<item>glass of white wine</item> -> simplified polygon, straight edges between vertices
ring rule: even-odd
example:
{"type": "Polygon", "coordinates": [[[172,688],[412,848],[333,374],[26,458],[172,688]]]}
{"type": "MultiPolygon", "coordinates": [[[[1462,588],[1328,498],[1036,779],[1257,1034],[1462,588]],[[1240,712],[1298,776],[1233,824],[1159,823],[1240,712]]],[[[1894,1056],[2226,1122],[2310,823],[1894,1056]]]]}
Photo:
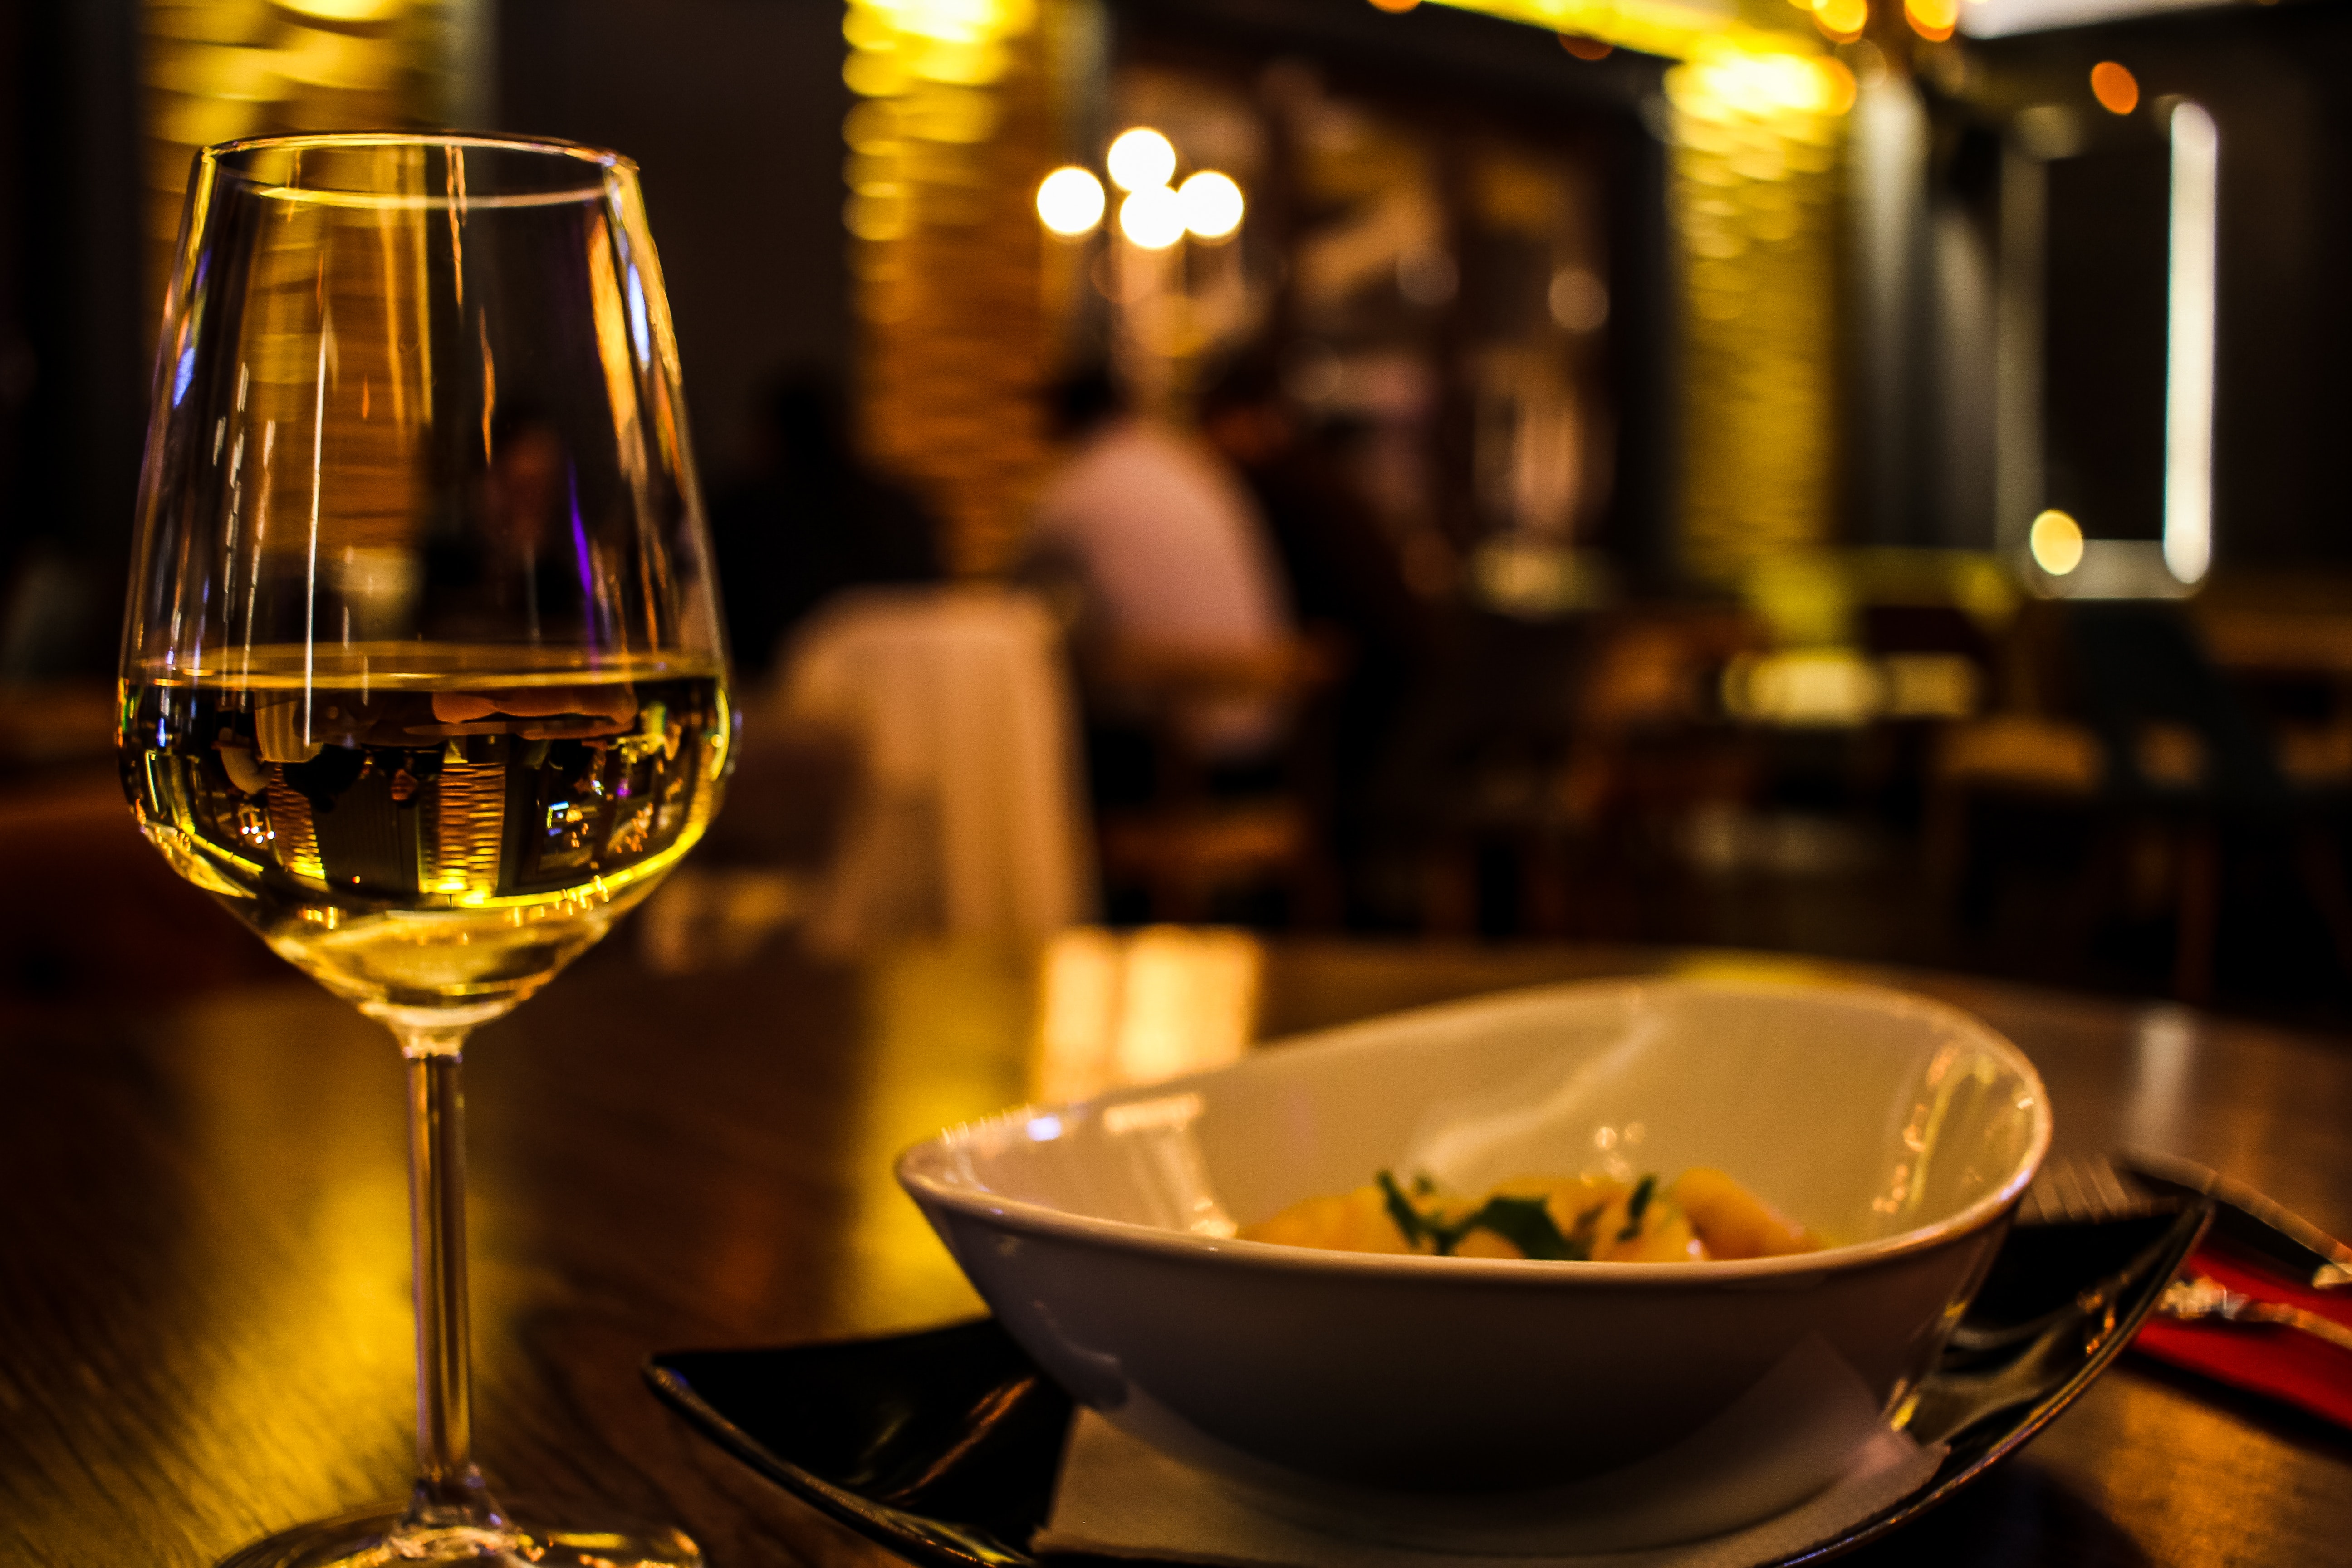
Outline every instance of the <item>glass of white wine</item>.
{"type": "Polygon", "coordinates": [[[141,829],[171,862],[304,972],[390,1026],[408,1061],[420,1475],[408,1504],[301,1527],[237,1552],[239,1566],[385,1563],[695,1563],[696,1548],[674,1530],[511,1519],[486,1489],[471,1455],[459,1065],[467,1031],[530,996],[647,892],[698,837],[719,800],[733,737],[716,584],[688,446],[672,326],[634,166],[619,155],[565,143],[459,135],[331,134],[224,143],[198,155],[163,326],[121,666],[121,766],[141,829]]]}

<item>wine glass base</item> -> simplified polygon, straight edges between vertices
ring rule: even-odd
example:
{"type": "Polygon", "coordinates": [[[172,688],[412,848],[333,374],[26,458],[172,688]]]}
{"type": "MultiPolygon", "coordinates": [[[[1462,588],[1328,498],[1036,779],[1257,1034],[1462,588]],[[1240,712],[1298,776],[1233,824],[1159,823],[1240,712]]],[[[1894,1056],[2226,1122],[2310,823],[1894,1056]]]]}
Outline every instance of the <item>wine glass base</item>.
{"type": "Polygon", "coordinates": [[[215,1568],[425,1568],[434,1564],[471,1564],[478,1568],[702,1568],[703,1559],[695,1542],[677,1529],[626,1519],[580,1520],[567,1513],[567,1524],[553,1527],[534,1520],[527,1508],[520,1519],[499,1530],[469,1527],[408,1530],[405,1506],[388,1503],[297,1527],[250,1544],[221,1560],[215,1568]]]}

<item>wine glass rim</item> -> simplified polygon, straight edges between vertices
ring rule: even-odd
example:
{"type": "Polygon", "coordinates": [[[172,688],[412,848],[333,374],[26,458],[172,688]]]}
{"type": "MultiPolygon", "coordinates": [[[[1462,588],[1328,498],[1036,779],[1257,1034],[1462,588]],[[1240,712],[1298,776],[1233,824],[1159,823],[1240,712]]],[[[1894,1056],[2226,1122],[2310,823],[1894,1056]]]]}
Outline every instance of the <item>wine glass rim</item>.
{"type": "Polygon", "coordinates": [[[256,189],[258,194],[333,205],[395,205],[422,207],[538,205],[604,198],[606,175],[635,173],[635,162],[615,151],[551,137],[480,132],[370,131],[309,132],[236,139],[205,146],[199,155],[218,175],[256,189]],[[432,195],[347,187],[293,185],[258,174],[242,163],[249,155],[316,150],[359,150],[372,148],[415,148],[535,154],[570,161],[599,174],[594,184],[529,193],[432,195]]]}

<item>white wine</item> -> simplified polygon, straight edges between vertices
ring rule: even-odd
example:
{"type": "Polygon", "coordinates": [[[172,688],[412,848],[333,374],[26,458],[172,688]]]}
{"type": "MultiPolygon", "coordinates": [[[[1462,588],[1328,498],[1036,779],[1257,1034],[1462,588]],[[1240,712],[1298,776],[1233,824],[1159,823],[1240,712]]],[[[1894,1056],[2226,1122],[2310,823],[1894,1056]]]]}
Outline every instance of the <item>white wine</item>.
{"type": "Polygon", "coordinates": [[[210,891],[290,962],[369,1012],[414,1023],[480,1021],[528,996],[589,945],[698,838],[719,800],[732,741],[732,717],[719,670],[636,657],[583,669],[543,650],[383,643],[318,648],[307,671],[301,647],[236,650],[233,668],[154,673],[121,684],[120,755],[123,782],[142,831],[184,877],[210,891]]]}

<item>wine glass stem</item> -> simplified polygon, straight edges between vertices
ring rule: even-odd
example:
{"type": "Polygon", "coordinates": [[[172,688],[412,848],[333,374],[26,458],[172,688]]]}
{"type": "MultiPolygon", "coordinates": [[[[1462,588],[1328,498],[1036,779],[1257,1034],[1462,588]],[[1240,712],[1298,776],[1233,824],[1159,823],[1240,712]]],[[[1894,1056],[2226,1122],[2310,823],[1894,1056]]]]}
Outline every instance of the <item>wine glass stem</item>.
{"type": "Polygon", "coordinates": [[[413,1521],[438,1524],[487,1522],[493,1515],[472,1455],[463,1131],[462,1049],[467,1029],[394,1026],[408,1068],[412,1229],[417,1360],[417,1446],[419,1474],[411,1510],[413,1521]]]}

